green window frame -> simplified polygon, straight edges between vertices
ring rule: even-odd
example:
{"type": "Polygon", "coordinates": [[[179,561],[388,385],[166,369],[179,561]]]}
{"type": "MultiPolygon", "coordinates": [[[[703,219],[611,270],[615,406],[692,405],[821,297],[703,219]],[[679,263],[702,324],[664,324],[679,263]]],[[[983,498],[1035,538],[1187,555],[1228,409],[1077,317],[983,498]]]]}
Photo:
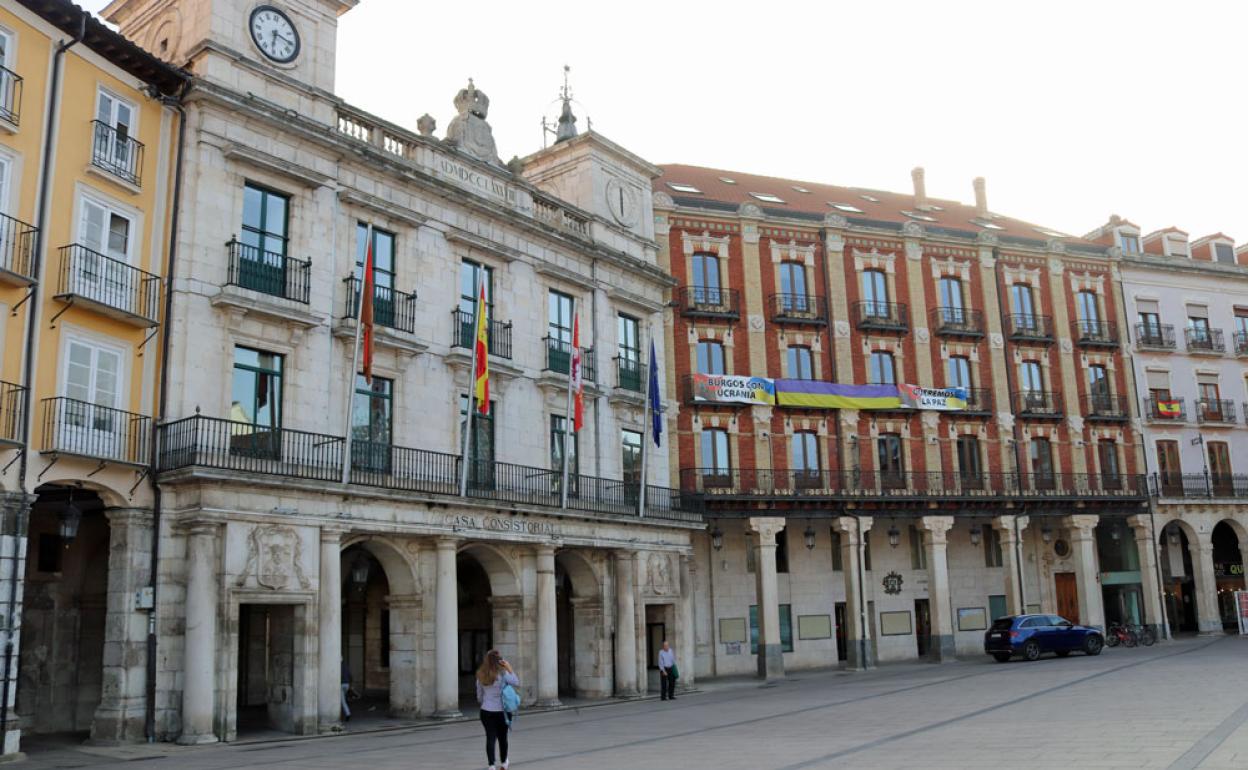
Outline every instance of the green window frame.
{"type": "MultiPolygon", "coordinates": [[[[791,616],[791,604],[780,604],[779,609],[779,615],[780,637],[782,652],[794,652],[791,616]]],[[[758,618],[758,605],[750,605],[750,630],[751,654],[757,654],[759,633],[758,618]]]]}

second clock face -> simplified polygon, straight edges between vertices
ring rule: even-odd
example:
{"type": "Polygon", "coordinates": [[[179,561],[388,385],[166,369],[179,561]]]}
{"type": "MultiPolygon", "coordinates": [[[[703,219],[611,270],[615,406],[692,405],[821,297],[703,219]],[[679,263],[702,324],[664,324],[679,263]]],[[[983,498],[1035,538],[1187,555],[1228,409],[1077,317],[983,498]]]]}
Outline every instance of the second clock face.
{"type": "Polygon", "coordinates": [[[299,55],[300,41],[298,33],[289,17],[279,9],[268,5],[260,5],[253,10],[250,17],[250,33],[255,44],[266,57],[278,63],[289,63],[299,55]]]}
{"type": "Polygon", "coordinates": [[[636,193],[632,188],[616,179],[610,179],[606,186],[606,196],[609,209],[614,219],[620,224],[626,227],[630,227],[636,223],[639,206],[636,193]]]}

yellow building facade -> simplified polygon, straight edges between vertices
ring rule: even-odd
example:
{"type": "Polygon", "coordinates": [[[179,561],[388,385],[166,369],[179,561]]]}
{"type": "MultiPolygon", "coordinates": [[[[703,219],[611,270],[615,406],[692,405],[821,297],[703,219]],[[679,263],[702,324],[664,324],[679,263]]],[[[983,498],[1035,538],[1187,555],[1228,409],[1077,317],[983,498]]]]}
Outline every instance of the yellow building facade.
{"type": "Polygon", "coordinates": [[[3,565],[0,604],[6,630],[19,618],[20,633],[5,641],[0,716],[4,754],[18,751],[21,732],[87,732],[101,740],[141,740],[145,723],[150,565],[134,557],[136,543],[152,542],[152,425],[158,406],[166,273],[174,217],[180,114],[176,105],[185,77],[67,1],[23,0],[0,5],[0,356],[0,504],[3,565]]]}

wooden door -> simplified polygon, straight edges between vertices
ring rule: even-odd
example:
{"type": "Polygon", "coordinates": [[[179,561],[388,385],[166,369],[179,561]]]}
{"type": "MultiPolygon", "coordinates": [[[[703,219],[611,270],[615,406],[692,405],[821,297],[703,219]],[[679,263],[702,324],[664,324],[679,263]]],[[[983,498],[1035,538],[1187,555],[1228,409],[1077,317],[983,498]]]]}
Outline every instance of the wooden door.
{"type": "Polygon", "coordinates": [[[1060,616],[1076,624],[1080,624],[1080,618],[1076,577],[1075,573],[1054,573],[1057,609],[1060,616]]]}
{"type": "Polygon", "coordinates": [[[1209,469],[1215,494],[1222,495],[1228,495],[1232,493],[1233,483],[1228,446],[1226,442],[1212,441],[1207,444],[1208,449],[1209,469]]]}

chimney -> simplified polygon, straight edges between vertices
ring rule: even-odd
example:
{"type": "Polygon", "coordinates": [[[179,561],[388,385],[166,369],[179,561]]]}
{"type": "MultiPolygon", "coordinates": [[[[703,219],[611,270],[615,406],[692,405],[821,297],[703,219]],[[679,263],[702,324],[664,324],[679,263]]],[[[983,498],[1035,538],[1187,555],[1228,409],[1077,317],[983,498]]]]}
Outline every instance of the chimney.
{"type": "Polygon", "coordinates": [[[984,177],[977,177],[973,180],[974,194],[975,192],[976,212],[977,216],[982,219],[988,219],[990,215],[988,209],[986,198],[986,182],[984,177]]]}
{"type": "Polygon", "coordinates": [[[925,190],[925,183],[924,179],[925,173],[923,167],[915,167],[912,171],[912,176],[914,188],[915,202],[915,208],[921,210],[927,208],[927,202],[925,190]]]}

